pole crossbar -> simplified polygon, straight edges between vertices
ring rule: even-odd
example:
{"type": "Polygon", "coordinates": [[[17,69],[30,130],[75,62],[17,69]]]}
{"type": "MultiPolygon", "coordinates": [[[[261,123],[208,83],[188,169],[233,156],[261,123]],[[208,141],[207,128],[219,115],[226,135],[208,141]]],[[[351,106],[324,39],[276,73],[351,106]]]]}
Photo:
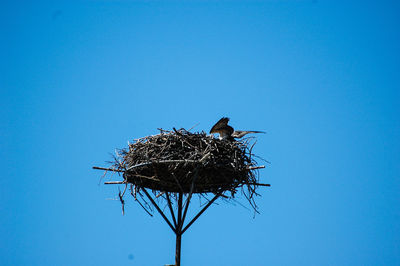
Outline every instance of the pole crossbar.
{"type": "Polygon", "coordinates": [[[190,222],[186,225],[182,231],[182,234],[202,215],[202,214],[216,199],[222,195],[223,191],[224,190],[220,190],[213,198],[212,200],[208,202],[208,204],[204,207],[203,208],[190,222]]]}
{"type": "Polygon", "coordinates": [[[157,210],[168,224],[170,227],[174,232],[175,234],[177,231],[177,229],[173,226],[169,220],[153,199],[149,194],[145,188],[142,188],[142,189],[151,202],[156,208],[157,210]]]}
{"type": "MultiPolygon", "coordinates": [[[[188,195],[186,200],[184,212],[182,218],[182,226],[183,226],[186,216],[190,202],[193,192],[194,188],[194,184],[196,179],[198,175],[198,173],[197,168],[195,174],[195,175],[192,181],[189,195],[188,195]]],[[[182,233],[183,235],[183,232],[182,233]]]]}
{"type": "Polygon", "coordinates": [[[186,216],[190,202],[192,194],[193,193],[189,193],[188,197],[187,198],[184,210],[182,217],[182,226],[183,226],[186,216]]]}
{"type": "Polygon", "coordinates": [[[167,204],[168,202],[168,207],[169,207],[172,218],[172,219],[174,223],[175,228],[177,228],[177,223],[174,212],[172,206],[171,200],[170,199],[169,194],[168,192],[164,193],[166,194],[167,204]]]}

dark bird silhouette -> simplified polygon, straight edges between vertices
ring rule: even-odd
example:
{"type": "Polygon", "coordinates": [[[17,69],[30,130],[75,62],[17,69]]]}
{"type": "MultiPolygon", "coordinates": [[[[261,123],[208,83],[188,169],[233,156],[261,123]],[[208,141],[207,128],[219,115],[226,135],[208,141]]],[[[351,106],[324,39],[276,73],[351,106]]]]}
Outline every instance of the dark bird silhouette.
{"type": "Polygon", "coordinates": [[[236,138],[241,138],[246,135],[250,133],[266,133],[262,131],[247,131],[235,130],[230,126],[228,125],[229,119],[230,118],[224,117],[223,117],[211,128],[210,133],[218,133],[220,139],[227,139],[232,141],[236,138]]]}

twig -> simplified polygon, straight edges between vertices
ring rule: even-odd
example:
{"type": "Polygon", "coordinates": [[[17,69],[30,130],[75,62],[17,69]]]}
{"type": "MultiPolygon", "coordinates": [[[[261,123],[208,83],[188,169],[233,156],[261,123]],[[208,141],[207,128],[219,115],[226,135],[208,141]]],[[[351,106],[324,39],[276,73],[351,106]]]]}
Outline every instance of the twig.
{"type": "Polygon", "coordinates": [[[196,124],[188,130],[189,132],[194,128],[200,124],[201,123],[198,123],[196,124]]]}
{"type": "Polygon", "coordinates": [[[125,203],[123,197],[123,193],[122,195],[120,190],[118,195],[122,206],[122,213],[124,216],[124,207],[125,203]]]}
{"type": "Polygon", "coordinates": [[[127,182],[123,181],[107,181],[109,182],[104,182],[104,184],[124,184],[127,182]]]}
{"type": "Polygon", "coordinates": [[[247,170],[251,170],[262,169],[266,167],[263,165],[260,166],[246,167],[247,170]]]}

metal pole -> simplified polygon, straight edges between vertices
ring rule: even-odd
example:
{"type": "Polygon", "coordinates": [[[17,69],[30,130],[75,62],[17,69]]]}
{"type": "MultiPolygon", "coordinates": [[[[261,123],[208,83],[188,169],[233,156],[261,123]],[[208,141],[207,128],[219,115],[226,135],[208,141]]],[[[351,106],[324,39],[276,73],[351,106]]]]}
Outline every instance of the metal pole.
{"type": "Polygon", "coordinates": [[[176,249],[175,262],[175,266],[180,266],[181,251],[181,247],[182,227],[182,203],[183,193],[181,192],[179,193],[178,204],[178,215],[177,220],[178,218],[176,230],[175,232],[176,236],[176,249]]]}
{"type": "Polygon", "coordinates": [[[181,264],[180,265],[181,249],[181,238],[182,234],[179,232],[177,232],[176,235],[176,251],[175,262],[175,266],[180,266],[181,264]]]}

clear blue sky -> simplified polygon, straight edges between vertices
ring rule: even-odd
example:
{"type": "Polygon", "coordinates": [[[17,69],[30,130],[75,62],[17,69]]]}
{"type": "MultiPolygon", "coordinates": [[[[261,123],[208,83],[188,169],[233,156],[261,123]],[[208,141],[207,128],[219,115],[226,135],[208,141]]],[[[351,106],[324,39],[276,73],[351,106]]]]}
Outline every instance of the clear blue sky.
{"type": "Polygon", "coordinates": [[[174,235],[158,215],[151,218],[131,199],[127,198],[126,215],[122,216],[119,201],[114,200],[119,188],[98,184],[102,173],[91,169],[93,165],[105,165],[114,149],[124,147],[128,140],[157,133],[157,128],[190,127],[198,123],[197,130],[206,130],[222,116],[229,116],[233,126],[243,129],[266,130],[267,134],[259,136],[255,152],[272,163],[260,173],[261,181],[273,185],[268,189],[261,189],[262,197],[258,199],[261,214],[254,219],[251,211],[222,202],[208,210],[183,237],[182,265],[201,266],[292,265],[400,265],[400,125],[399,121],[400,85],[400,5],[395,1],[232,1],[125,1],[25,1],[3,1],[0,5],[0,57],[0,159],[0,265],[161,265],[174,262],[174,235]]]}

